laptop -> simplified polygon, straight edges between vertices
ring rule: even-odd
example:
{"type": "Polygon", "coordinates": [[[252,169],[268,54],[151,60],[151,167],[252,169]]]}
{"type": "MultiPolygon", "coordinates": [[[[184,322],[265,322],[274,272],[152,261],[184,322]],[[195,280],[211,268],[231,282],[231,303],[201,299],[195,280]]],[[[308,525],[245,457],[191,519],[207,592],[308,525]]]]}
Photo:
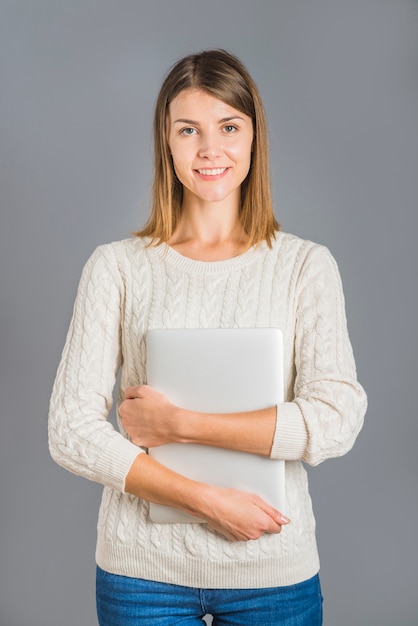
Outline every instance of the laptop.
{"type": "MultiPolygon", "coordinates": [[[[147,358],[147,384],[164,393],[175,405],[192,410],[211,413],[229,413],[249,411],[274,406],[283,401],[283,340],[281,330],[274,328],[235,329],[155,329],[148,331],[146,338],[147,358]]],[[[221,487],[232,487],[258,494],[283,513],[285,508],[285,462],[258,455],[197,444],[180,444],[174,443],[148,449],[150,456],[174,471],[195,480],[221,487]]],[[[150,517],[153,522],[164,523],[204,522],[178,509],[150,502],[150,517]]]]}

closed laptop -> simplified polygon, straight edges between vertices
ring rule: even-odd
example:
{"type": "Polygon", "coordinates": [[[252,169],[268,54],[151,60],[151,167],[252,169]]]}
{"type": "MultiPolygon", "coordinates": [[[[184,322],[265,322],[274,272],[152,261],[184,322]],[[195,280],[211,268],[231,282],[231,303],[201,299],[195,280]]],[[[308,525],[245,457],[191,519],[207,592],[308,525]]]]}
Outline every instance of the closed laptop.
{"type": "MultiPolygon", "coordinates": [[[[274,328],[262,328],[236,329],[154,329],[147,332],[147,381],[149,385],[162,392],[176,405],[188,409],[206,413],[232,413],[250,411],[274,406],[283,401],[283,346],[282,331],[274,328]]],[[[221,487],[232,487],[257,494],[284,513],[285,505],[285,461],[275,460],[258,455],[198,444],[167,444],[149,449],[150,456],[174,471],[192,479],[221,487]]],[[[180,510],[162,505],[150,503],[150,517],[152,521],[162,523],[182,523],[203,521],[180,510]]]]}

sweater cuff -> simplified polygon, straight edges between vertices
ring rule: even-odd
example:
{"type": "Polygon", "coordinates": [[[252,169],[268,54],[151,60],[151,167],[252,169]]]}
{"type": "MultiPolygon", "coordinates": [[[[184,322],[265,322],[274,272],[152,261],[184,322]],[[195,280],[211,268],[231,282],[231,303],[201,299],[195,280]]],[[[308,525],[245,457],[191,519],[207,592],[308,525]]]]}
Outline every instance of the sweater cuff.
{"type": "Polygon", "coordinates": [[[301,460],[304,456],[308,443],[308,434],[305,422],[301,411],[297,404],[293,402],[288,402],[277,405],[277,411],[276,428],[271,451],[270,458],[290,461],[301,460]]]}
{"type": "Polygon", "coordinates": [[[96,468],[100,473],[105,484],[121,492],[125,493],[125,485],[126,477],[133,463],[139,454],[145,453],[143,449],[137,446],[127,439],[120,436],[115,444],[114,440],[110,449],[97,460],[96,468]]]}

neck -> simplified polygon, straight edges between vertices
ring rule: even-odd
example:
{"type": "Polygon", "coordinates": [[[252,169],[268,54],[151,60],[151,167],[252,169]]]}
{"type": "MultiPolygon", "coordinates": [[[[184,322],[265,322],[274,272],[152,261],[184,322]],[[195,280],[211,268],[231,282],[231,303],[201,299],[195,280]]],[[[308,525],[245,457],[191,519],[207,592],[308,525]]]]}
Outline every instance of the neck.
{"type": "Polygon", "coordinates": [[[238,207],[232,207],[218,206],[218,203],[193,206],[187,205],[183,206],[181,218],[173,235],[167,243],[180,253],[195,260],[209,261],[224,260],[237,256],[246,250],[248,238],[243,230],[239,217],[238,207]]]}

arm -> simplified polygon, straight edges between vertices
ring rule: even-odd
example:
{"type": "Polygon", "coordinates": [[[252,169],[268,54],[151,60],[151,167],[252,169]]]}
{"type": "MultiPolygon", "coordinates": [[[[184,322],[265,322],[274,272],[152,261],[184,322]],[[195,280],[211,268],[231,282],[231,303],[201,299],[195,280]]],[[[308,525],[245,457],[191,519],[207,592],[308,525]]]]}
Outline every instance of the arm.
{"type": "Polygon", "coordinates": [[[196,443],[242,451],[266,456],[270,456],[276,421],[276,407],[236,414],[210,414],[187,410],[174,405],[162,394],[146,385],[127,388],[125,394],[127,399],[119,406],[119,412],[124,427],[133,442],[140,446],[153,447],[168,443],[196,443]]]}
{"type": "Polygon", "coordinates": [[[114,429],[108,418],[113,402],[112,396],[117,372],[121,362],[120,333],[120,308],[123,295],[123,287],[112,248],[107,246],[97,249],[86,263],[81,276],[72,318],[57,373],[50,402],[48,429],[50,454],[57,463],[72,472],[120,491],[124,490],[125,477],[138,453],[138,448],[114,429]]]}
{"type": "Polygon", "coordinates": [[[121,405],[120,412],[125,427],[135,442],[148,447],[169,442],[193,442],[240,450],[286,460],[302,460],[315,465],[328,458],[342,455],[351,448],[362,425],[366,406],[366,396],[356,377],[356,371],[346,323],[343,292],[336,263],[325,247],[315,245],[307,255],[299,276],[295,294],[295,357],[296,375],[293,400],[268,409],[243,414],[211,415],[186,411],[171,404],[167,399],[148,387],[133,387],[126,390],[126,401],[121,405]]]}
{"type": "Polygon", "coordinates": [[[232,541],[256,539],[265,533],[280,533],[282,525],[290,523],[288,519],[258,496],[234,489],[218,488],[188,479],[166,468],[147,455],[141,453],[134,462],[127,476],[126,483],[126,491],[138,497],[154,502],[178,508],[204,520],[213,528],[232,541]]]}
{"type": "Polygon", "coordinates": [[[312,465],[316,465],[329,458],[341,456],[350,450],[362,426],[367,406],[366,394],[357,380],[356,369],[347,327],[343,290],[337,264],[326,247],[314,245],[306,257],[301,270],[296,289],[295,362],[296,375],[293,401],[284,403],[278,407],[278,421],[272,448],[272,457],[290,459],[300,459],[312,465]],[[307,436],[303,444],[300,434],[304,426],[307,436]]]}

